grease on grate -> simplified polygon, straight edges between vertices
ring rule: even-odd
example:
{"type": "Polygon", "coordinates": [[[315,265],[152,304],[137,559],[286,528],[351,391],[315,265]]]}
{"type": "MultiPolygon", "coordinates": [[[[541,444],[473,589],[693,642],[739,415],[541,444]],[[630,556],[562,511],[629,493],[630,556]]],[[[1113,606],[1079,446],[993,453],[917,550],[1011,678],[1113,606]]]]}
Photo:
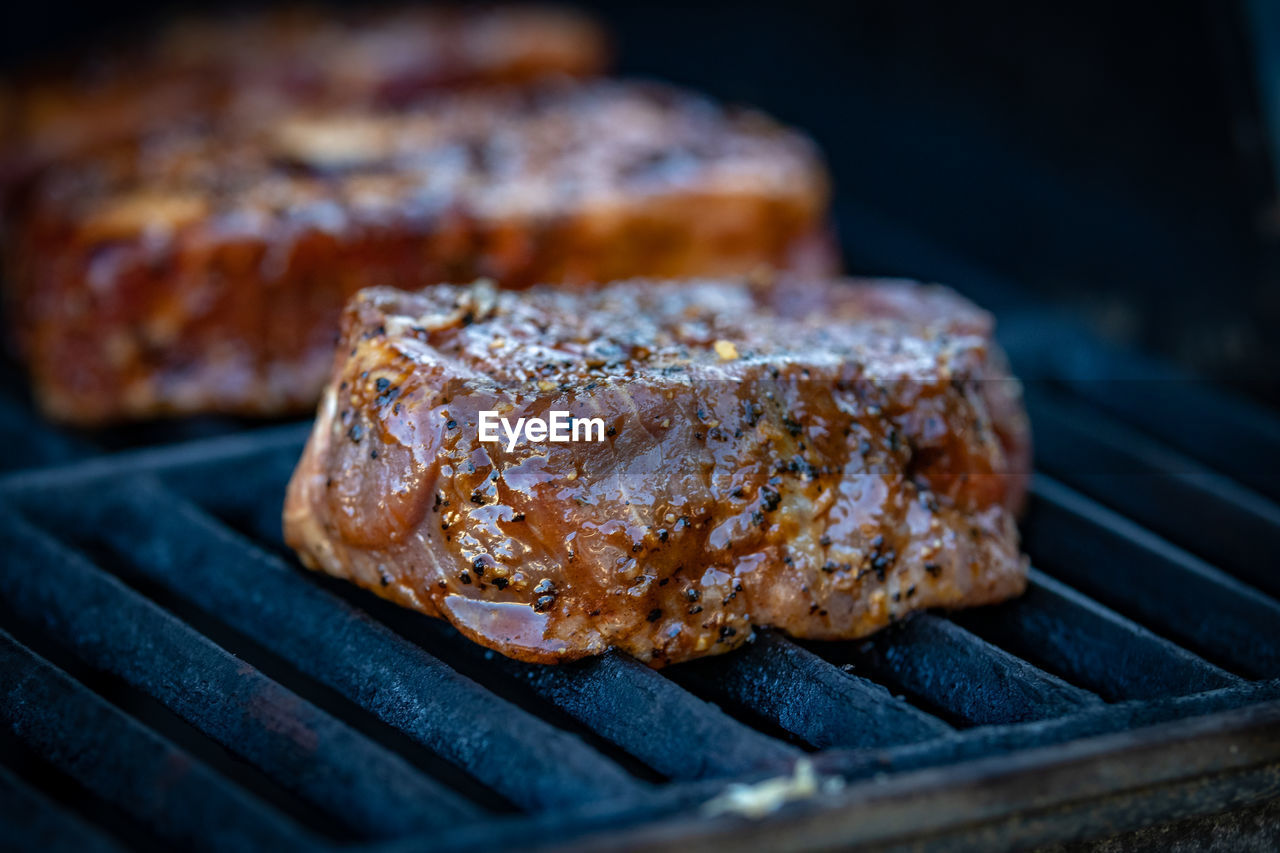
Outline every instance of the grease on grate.
{"type": "Polygon", "coordinates": [[[811,798],[819,794],[833,794],[844,788],[844,780],[838,776],[820,777],[815,771],[812,761],[806,757],[796,760],[792,774],[775,777],[753,784],[730,784],[718,795],[703,805],[702,811],[707,817],[728,814],[739,815],[754,819],[762,818],[774,812],[787,802],[811,798]]]}

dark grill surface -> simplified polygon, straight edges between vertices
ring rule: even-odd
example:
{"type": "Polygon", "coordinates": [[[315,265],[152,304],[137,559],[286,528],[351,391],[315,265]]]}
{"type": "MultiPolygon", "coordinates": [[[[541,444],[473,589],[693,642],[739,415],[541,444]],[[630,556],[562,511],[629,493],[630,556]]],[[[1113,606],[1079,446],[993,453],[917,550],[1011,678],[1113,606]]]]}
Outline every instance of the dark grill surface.
{"type": "MultiPolygon", "coordinates": [[[[742,651],[656,672],[617,654],[561,668],[515,663],[467,642],[445,625],[301,569],[281,543],[279,507],[308,426],[287,425],[102,456],[85,438],[60,436],[29,424],[31,445],[12,444],[9,465],[73,459],[0,479],[0,715],[0,823],[18,845],[86,850],[122,847],[211,849],[410,844],[448,850],[628,843],[638,846],[818,846],[839,841],[945,841],[955,848],[1059,841],[1225,809],[1276,795],[1280,787],[1280,588],[1273,551],[1280,535],[1280,422],[1238,401],[1101,346],[1044,314],[1010,310],[1001,332],[1028,389],[1039,466],[1023,536],[1034,566],[1027,596],[1006,605],[950,615],[922,614],[861,643],[802,644],[767,633],[742,651]],[[845,787],[790,804],[760,823],[702,808],[729,783],[789,775],[805,755],[821,777],[843,776],[845,787]]],[[[29,418],[21,404],[6,403],[5,420],[29,418]]]]}

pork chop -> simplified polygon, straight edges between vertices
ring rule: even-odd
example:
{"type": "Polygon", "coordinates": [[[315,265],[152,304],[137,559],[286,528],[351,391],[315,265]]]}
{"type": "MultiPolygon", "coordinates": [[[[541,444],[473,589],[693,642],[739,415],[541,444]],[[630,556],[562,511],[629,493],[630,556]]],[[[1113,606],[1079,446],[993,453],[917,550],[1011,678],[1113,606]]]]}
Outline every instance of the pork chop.
{"type": "Polygon", "coordinates": [[[42,410],[52,418],[86,425],[178,414],[278,415],[312,409],[327,375],[342,305],[357,290],[374,284],[412,289],[485,275],[510,288],[546,281],[585,284],[639,275],[673,276],[739,274],[759,266],[830,271],[836,263],[826,241],[827,184],[823,165],[809,141],[755,113],[729,110],[691,93],[656,85],[615,82],[448,95],[407,111],[333,111],[284,114],[246,134],[221,128],[178,128],[49,170],[36,187],[12,248],[11,314],[42,410]]]}
{"type": "Polygon", "coordinates": [[[946,289],[896,282],[621,281],[596,292],[543,287],[520,293],[444,285],[412,294],[388,289],[365,289],[346,307],[339,353],[310,439],[290,484],[284,514],[285,537],[305,565],[354,582],[406,607],[445,619],[474,641],[520,660],[556,663],[619,648],[654,667],[731,650],[764,625],[813,639],[860,638],[919,608],[981,605],[1017,595],[1026,583],[1014,515],[1024,495],[1028,436],[1017,385],[992,339],[990,317],[946,289]],[[555,422],[557,411],[584,429],[575,440],[486,439],[483,423],[555,422]]]}

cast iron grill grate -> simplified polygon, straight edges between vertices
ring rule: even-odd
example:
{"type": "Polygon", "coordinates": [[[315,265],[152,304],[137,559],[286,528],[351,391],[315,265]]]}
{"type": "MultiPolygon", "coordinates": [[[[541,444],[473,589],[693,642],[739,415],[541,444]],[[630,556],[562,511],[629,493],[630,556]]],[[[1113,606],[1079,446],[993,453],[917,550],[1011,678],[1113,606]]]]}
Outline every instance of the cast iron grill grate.
{"type": "Polygon", "coordinates": [[[1039,466],[1023,537],[1035,567],[1027,596],[1007,605],[948,616],[925,614],[858,643],[801,644],[767,633],[741,652],[656,672],[617,654],[558,669],[525,665],[485,652],[442,624],[300,569],[279,540],[279,502],[307,428],[289,425],[13,474],[0,481],[0,712],[5,719],[0,768],[0,822],[23,844],[83,849],[427,845],[439,850],[598,844],[602,834],[640,846],[732,840],[745,848],[871,840],[888,844],[944,836],[960,846],[1062,840],[1143,822],[1209,812],[1275,795],[1280,786],[1280,589],[1270,550],[1280,534],[1275,484],[1224,452],[1235,440],[1245,458],[1280,459],[1277,423],[1194,385],[1166,383],[1086,341],[1058,338],[1043,316],[1005,322],[1008,345],[1027,383],[1039,466]],[[821,777],[842,776],[845,787],[785,807],[762,823],[706,815],[703,806],[729,783],[787,775],[807,755],[821,777]],[[1200,415],[1190,442],[1179,426],[1148,415],[1172,404],[1161,393],[1200,415]],[[1089,376],[1135,376],[1129,389],[1089,376]]]}

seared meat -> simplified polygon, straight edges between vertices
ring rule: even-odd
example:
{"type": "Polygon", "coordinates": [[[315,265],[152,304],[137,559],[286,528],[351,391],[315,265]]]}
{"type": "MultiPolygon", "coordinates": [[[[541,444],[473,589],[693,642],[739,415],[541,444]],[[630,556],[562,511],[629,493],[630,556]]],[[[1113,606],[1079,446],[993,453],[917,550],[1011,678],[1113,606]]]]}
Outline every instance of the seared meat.
{"type": "Polygon", "coordinates": [[[741,281],[634,281],[592,292],[542,288],[520,293],[442,286],[411,294],[381,288],[363,291],[347,307],[336,366],[308,444],[288,489],[283,528],[306,566],[348,579],[404,606],[446,619],[467,636],[510,657],[555,663],[619,648],[655,666],[733,649],[763,625],[805,638],[856,638],[917,609],[984,604],[1018,594],[1026,581],[1014,516],[1023,494],[1028,437],[1017,386],[992,342],[989,316],[945,289],[901,283],[808,282],[756,288],[741,281]],[[556,410],[601,427],[598,441],[480,441],[482,412],[553,421],[556,410]]]}
{"type": "Polygon", "coordinates": [[[328,369],[341,306],[356,291],[371,284],[410,288],[486,275],[511,288],[539,281],[586,283],[638,275],[715,275],[747,272],[761,265],[828,271],[835,263],[825,241],[826,183],[824,170],[810,142],[754,113],[729,111],[693,95],[655,85],[599,84],[443,96],[412,111],[293,113],[241,133],[222,127],[172,129],[50,171],[37,189],[13,251],[14,314],[40,406],[53,418],[87,424],[175,413],[275,414],[313,407],[328,369]]]}
{"type": "Polygon", "coordinates": [[[0,173],[13,180],[60,158],[100,147],[176,120],[216,113],[240,123],[301,105],[402,105],[441,87],[524,82],[551,74],[592,76],[605,68],[607,53],[603,32],[589,19],[567,11],[535,8],[453,9],[419,7],[377,10],[292,9],[179,21],[131,43],[109,45],[54,74],[45,69],[14,82],[0,97],[0,173]]]}

